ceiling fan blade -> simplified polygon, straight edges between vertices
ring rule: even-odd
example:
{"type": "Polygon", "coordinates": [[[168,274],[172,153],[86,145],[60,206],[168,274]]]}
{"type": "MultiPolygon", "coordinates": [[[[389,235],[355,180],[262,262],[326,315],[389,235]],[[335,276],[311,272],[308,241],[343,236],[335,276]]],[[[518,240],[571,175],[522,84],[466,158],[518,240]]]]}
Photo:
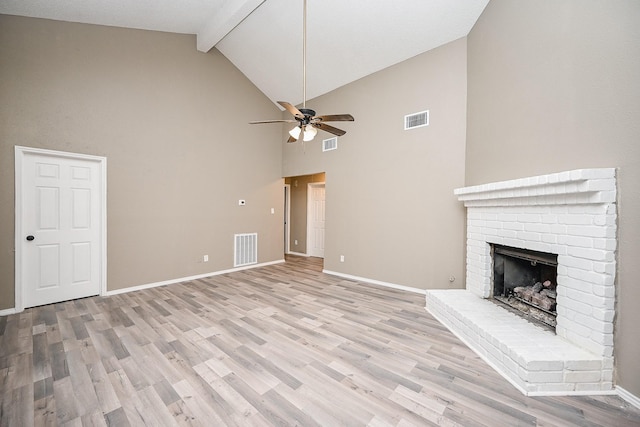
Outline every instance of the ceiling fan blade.
{"type": "Polygon", "coordinates": [[[255,124],[274,123],[297,123],[297,121],[295,120],[264,120],[262,121],[252,121],[248,123],[251,124],[255,124]]]}
{"type": "Polygon", "coordinates": [[[297,138],[292,137],[294,136],[289,136],[288,140],[285,142],[290,143],[292,143],[297,141],[297,138]]]}
{"type": "Polygon", "coordinates": [[[313,123],[312,126],[335,135],[340,136],[344,135],[347,132],[345,131],[329,125],[325,123],[319,123],[321,122],[317,123],[313,123]]]}
{"type": "Polygon", "coordinates": [[[300,118],[304,118],[304,114],[298,110],[295,106],[287,102],[281,101],[277,101],[278,103],[293,115],[300,118]]]}
{"type": "Polygon", "coordinates": [[[337,114],[335,115],[326,115],[313,117],[313,120],[316,120],[324,122],[329,121],[354,121],[354,117],[352,115],[348,114],[337,114]]]}

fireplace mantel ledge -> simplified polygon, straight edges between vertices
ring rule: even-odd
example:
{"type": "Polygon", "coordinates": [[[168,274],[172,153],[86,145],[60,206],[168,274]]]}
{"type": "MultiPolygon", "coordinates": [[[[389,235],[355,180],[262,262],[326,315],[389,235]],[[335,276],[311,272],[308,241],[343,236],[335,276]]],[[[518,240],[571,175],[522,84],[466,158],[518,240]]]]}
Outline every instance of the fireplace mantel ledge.
{"type": "Polygon", "coordinates": [[[491,183],[455,189],[454,194],[467,206],[498,206],[521,205],[592,204],[615,203],[615,168],[596,168],[592,169],[581,169],[525,178],[491,183]]]}

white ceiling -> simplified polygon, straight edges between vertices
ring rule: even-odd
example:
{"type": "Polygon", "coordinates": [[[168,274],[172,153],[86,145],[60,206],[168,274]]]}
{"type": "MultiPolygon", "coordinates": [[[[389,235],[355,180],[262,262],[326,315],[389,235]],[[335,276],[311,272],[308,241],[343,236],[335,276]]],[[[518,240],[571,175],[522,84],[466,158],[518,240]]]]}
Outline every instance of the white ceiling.
{"type": "MultiPolygon", "coordinates": [[[[280,100],[298,104],[303,101],[303,24],[303,0],[0,0],[0,13],[67,21],[197,35],[197,45],[193,47],[205,53],[215,46],[268,97],[275,102],[280,100]]],[[[377,71],[467,35],[490,0],[308,0],[307,37],[307,99],[316,97],[377,71]]]]}

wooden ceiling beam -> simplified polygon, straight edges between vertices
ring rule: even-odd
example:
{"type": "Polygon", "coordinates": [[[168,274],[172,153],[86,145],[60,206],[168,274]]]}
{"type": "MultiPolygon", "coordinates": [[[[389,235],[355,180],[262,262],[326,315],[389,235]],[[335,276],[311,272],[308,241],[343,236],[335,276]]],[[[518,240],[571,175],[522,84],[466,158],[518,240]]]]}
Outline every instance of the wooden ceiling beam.
{"type": "Polygon", "coordinates": [[[247,0],[241,1],[227,0],[219,11],[208,22],[202,30],[197,33],[197,50],[203,52],[207,52],[212,48],[266,0],[247,0]]]}

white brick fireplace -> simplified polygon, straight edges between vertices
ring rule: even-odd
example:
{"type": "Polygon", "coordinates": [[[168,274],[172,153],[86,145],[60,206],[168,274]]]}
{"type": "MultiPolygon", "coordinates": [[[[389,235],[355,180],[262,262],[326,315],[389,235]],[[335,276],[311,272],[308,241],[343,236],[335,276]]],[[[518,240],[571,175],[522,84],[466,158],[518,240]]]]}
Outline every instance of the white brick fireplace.
{"type": "Polygon", "coordinates": [[[613,389],[613,323],[615,315],[616,233],[616,191],[615,168],[583,169],[456,189],[455,193],[467,208],[467,262],[465,290],[441,290],[427,291],[426,308],[526,395],[607,393],[613,389]],[[557,324],[555,333],[535,325],[487,299],[492,295],[493,272],[491,244],[557,254],[557,324]]]}

